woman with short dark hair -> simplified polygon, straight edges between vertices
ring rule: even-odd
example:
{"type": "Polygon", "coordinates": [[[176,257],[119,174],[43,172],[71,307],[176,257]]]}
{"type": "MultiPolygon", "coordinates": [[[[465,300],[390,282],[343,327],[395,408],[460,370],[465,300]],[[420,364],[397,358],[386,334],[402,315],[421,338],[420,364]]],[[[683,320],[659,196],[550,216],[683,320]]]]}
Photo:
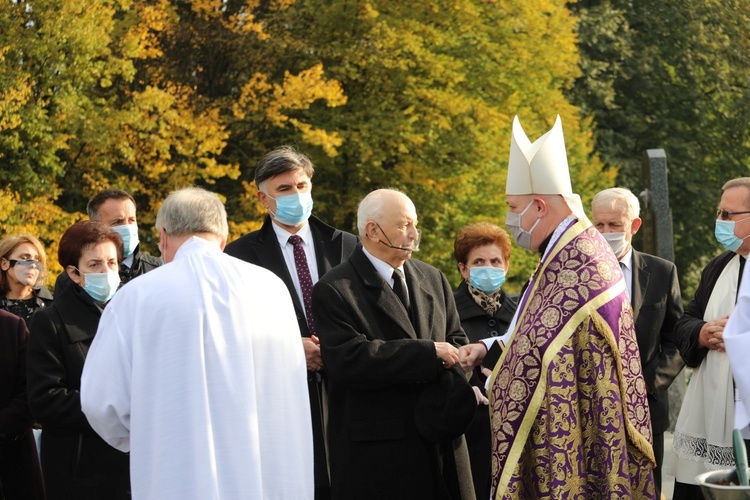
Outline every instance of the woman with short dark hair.
{"type": "Polygon", "coordinates": [[[80,381],[85,359],[96,332],[103,309],[117,290],[120,280],[118,272],[123,250],[121,237],[103,222],[89,220],[76,223],[65,232],[59,242],[58,261],[74,284],[60,290],[52,304],[36,313],[31,321],[27,363],[28,398],[32,413],[42,426],[41,462],[48,500],[62,499],[91,500],[108,499],[117,500],[130,498],[128,455],[111,447],[93,431],[81,409],[80,400],[80,381]]]}
{"type": "MultiPolygon", "coordinates": [[[[483,222],[469,225],[461,229],[454,242],[454,256],[463,280],[454,293],[462,327],[471,343],[483,339],[502,336],[506,332],[515,312],[517,304],[502,289],[509,263],[511,243],[508,233],[494,224],[483,222]]],[[[488,408],[480,406],[470,427],[465,434],[477,498],[489,498],[491,478],[491,434],[488,408]]],[[[471,378],[472,385],[479,387],[485,396],[484,383],[486,379],[483,375],[476,373],[471,378]]]]}

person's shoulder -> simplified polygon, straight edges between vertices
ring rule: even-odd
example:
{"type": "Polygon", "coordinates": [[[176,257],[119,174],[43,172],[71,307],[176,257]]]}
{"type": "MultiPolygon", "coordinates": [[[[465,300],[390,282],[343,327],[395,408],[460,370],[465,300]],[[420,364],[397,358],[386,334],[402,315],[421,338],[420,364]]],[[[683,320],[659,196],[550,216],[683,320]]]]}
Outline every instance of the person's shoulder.
{"type": "Polygon", "coordinates": [[[261,232],[265,228],[263,228],[244,234],[235,240],[227,244],[224,249],[224,253],[237,258],[247,261],[251,258],[251,254],[254,254],[253,246],[259,243],[261,239],[261,232]]]}
{"type": "Polygon", "coordinates": [[[334,283],[343,280],[350,280],[355,271],[355,264],[350,259],[335,266],[319,278],[318,282],[329,283],[334,283]]]}
{"type": "Polygon", "coordinates": [[[661,267],[666,269],[670,269],[676,266],[673,262],[661,257],[644,252],[638,251],[634,249],[633,254],[644,261],[650,266],[657,267],[661,267]]]}
{"type": "Polygon", "coordinates": [[[311,216],[308,220],[312,231],[324,234],[330,237],[341,237],[345,243],[350,243],[355,244],[360,240],[357,236],[351,233],[328,224],[315,216],[311,216]]]}
{"type": "Polygon", "coordinates": [[[3,329],[9,329],[17,327],[19,323],[24,323],[23,319],[16,315],[4,309],[0,309],[0,322],[3,326],[3,329]]]}
{"type": "Polygon", "coordinates": [[[150,268],[145,270],[148,271],[157,267],[160,267],[163,263],[162,259],[153,256],[148,254],[143,253],[139,253],[139,257],[141,264],[145,268],[150,268]]]}
{"type": "Polygon", "coordinates": [[[443,275],[442,271],[435,267],[427,263],[420,260],[414,258],[410,258],[405,265],[408,266],[412,266],[419,271],[427,276],[431,276],[435,277],[443,275]]]}
{"type": "Polygon", "coordinates": [[[52,301],[54,297],[52,293],[49,289],[44,286],[42,286],[35,290],[35,296],[40,299],[46,304],[52,301]]]}
{"type": "Polygon", "coordinates": [[[701,281],[699,284],[699,288],[709,282],[718,277],[718,275],[737,254],[731,251],[726,251],[712,259],[706,264],[701,273],[701,281]]]}
{"type": "Polygon", "coordinates": [[[221,258],[224,265],[234,267],[236,271],[245,274],[253,274],[259,276],[264,276],[268,275],[277,276],[273,272],[263,267],[252,262],[249,262],[243,258],[227,253],[226,248],[221,258]]]}

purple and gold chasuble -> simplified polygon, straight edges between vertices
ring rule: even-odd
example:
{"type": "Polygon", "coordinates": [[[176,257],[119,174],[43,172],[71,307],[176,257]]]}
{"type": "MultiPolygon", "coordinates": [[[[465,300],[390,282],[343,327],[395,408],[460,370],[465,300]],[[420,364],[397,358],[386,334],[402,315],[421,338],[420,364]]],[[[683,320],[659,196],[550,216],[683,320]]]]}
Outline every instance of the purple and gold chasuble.
{"type": "Polygon", "coordinates": [[[520,305],[516,328],[493,374],[490,395],[493,440],[492,449],[493,490],[495,499],[566,498],[593,499],[655,498],[652,439],[645,383],[642,374],[630,303],[618,263],[605,241],[587,220],[570,224],[541,263],[526,299],[520,305]]]}

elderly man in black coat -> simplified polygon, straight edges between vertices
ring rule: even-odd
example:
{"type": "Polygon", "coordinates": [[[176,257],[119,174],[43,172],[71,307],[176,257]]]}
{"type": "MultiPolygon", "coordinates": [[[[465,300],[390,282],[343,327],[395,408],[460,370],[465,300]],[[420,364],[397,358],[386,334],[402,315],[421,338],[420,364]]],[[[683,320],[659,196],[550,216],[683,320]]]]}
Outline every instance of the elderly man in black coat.
{"type": "Polygon", "coordinates": [[[338,266],[322,277],[313,290],[313,309],[330,386],[329,443],[333,499],[474,499],[474,493],[463,434],[475,414],[477,399],[458,365],[458,347],[467,343],[456,309],[452,291],[444,275],[434,267],[409,258],[418,248],[417,212],[410,199],[398,191],[382,189],[370,193],[358,206],[358,227],[362,243],[347,262],[338,266]]]}
{"type": "Polygon", "coordinates": [[[662,467],[664,456],[664,433],[670,426],[668,389],[685,364],[680,354],[673,331],[675,325],[683,313],[683,308],[676,266],[670,261],[632,249],[632,238],[641,227],[640,205],[633,193],[623,188],[611,188],[598,193],[592,201],[593,225],[601,232],[612,248],[621,265],[632,304],[636,334],[647,391],[653,435],[653,447],[657,465],[653,472],[658,496],[661,492],[662,467]]]}

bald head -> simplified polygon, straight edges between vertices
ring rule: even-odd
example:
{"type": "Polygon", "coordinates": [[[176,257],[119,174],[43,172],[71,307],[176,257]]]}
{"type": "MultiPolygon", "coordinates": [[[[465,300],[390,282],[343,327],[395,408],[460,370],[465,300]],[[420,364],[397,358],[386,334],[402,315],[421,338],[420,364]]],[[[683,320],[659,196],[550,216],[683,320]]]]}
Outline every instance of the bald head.
{"type": "Polygon", "coordinates": [[[364,247],[375,257],[388,263],[394,268],[402,266],[404,262],[410,258],[412,251],[402,249],[415,247],[419,239],[419,234],[416,228],[418,222],[416,209],[412,201],[402,192],[391,189],[380,189],[370,193],[360,202],[358,210],[358,229],[364,247]]]}

